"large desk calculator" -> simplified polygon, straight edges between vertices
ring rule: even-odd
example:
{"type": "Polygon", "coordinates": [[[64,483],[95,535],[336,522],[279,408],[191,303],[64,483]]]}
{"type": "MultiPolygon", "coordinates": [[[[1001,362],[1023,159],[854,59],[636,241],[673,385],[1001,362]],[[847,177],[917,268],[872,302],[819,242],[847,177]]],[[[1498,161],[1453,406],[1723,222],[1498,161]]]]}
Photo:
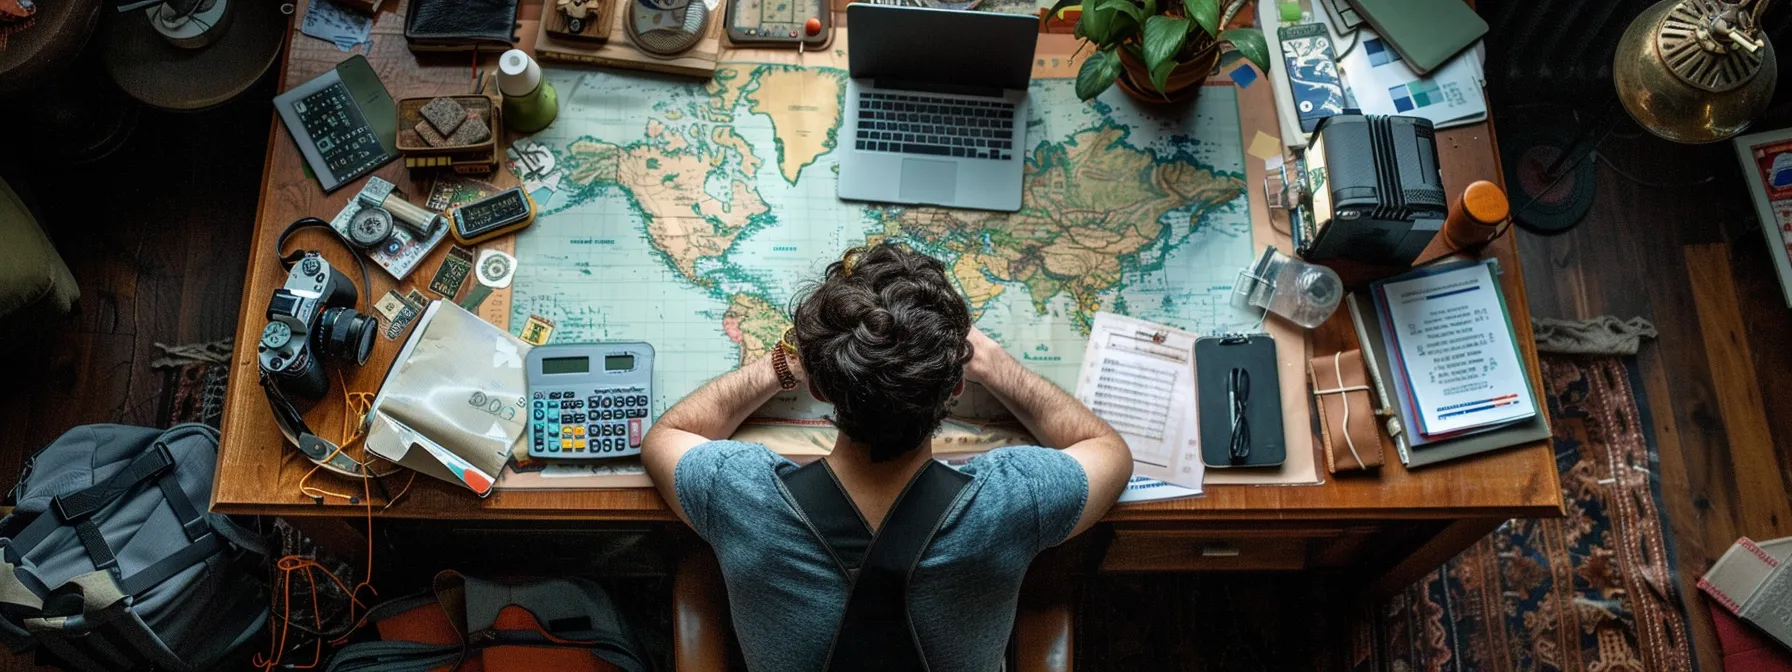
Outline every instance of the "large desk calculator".
{"type": "Polygon", "coordinates": [[[614,342],[606,343],[544,345],[532,348],[526,360],[530,404],[529,455],[533,458],[562,459],[595,459],[639,455],[643,436],[651,425],[651,380],[654,349],[646,342],[614,342]]]}

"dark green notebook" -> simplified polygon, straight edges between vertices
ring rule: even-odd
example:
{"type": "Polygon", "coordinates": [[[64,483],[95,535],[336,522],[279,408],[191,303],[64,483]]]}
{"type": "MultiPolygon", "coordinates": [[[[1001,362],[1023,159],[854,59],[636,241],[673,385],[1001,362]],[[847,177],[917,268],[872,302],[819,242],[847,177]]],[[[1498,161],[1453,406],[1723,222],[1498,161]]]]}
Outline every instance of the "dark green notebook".
{"type": "Polygon", "coordinates": [[[1471,45],[1487,32],[1489,26],[1467,4],[1458,0],[1349,0],[1351,4],[1386,42],[1390,43],[1412,70],[1421,74],[1434,70],[1471,45]]]}

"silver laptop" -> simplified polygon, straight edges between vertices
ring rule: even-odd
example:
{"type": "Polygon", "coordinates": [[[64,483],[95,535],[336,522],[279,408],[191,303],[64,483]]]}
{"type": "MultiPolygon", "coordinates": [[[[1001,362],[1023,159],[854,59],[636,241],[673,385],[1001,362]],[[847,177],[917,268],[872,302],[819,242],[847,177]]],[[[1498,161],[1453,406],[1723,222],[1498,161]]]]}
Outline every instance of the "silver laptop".
{"type": "Polygon", "coordinates": [[[1028,89],[1038,33],[1036,16],[890,6],[858,2],[847,6],[850,80],[847,91],[847,118],[839,146],[843,152],[839,167],[838,194],[841,199],[934,205],[1015,212],[1020,208],[1028,89]]]}

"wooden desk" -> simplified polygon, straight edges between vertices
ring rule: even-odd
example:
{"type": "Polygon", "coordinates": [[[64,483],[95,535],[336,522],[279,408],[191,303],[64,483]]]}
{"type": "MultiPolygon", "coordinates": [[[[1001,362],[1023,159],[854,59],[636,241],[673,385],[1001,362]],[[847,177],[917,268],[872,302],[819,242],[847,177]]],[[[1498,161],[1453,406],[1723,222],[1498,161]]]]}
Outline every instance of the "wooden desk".
{"type": "MultiPolygon", "coordinates": [[[[1377,594],[1400,589],[1511,517],[1560,516],[1563,505],[1552,450],[1544,442],[1411,472],[1399,465],[1390,446],[1384,446],[1391,463],[1376,474],[1330,477],[1322,485],[1285,487],[1210,487],[1206,497],[1117,507],[1107,517],[1116,534],[1101,566],[1110,571],[1151,571],[1336,568],[1361,575],[1377,594]]],[[[315,503],[298,493],[298,482],[313,466],[283,442],[258,385],[254,345],[263,326],[268,298],[285,276],[272,249],[274,238],[290,221],[303,216],[331,217],[359,187],[352,184],[327,197],[302,169],[302,160],[283,126],[273,120],[225,413],[219,470],[212,505],[218,512],[291,516],[362,516],[361,506],[315,503]]],[[[652,489],[573,491],[501,491],[484,500],[428,478],[419,478],[407,496],[381,517],[459,520],[671,521],[672,515],[652,489]]],[[[380,14],[369,59],[396,97],[458,93],[469,88],[471,55],[417,55],[405,49],[400,12],[380,14]]],[[[1474,179],[1499,180],[1500,171],[1490,123],[1440,132],[1444,178],[1453,195],[1474,179]]],[[[348,56],[331,45],[298,34],[295,20],[282,69],[282,90],[307,80],[348,56]]],[[[1507,269],[1502,282],[1529,370],[1538,371],[1514,241],[1509,235],[1488,249],[1507,269]]],[[[371,391],[376,388],[399,343],[380,339],[369,365],[343,374],[350,389],[371,391]]],[[[1344,310],[1310,338],[1314,352],[1330,352],[1356,343],[1344,310]]],[[[342,423],[340,383],[330,398],[306,416],[314,428],[330,437],[342,423]]],[[[396,162],[377,172],[411,194],[422,193],[428,183],[414,181],[396,162]]],[[[309,233],[294,242],[320,249],[340,268],[353,266],[346,253],[309,233]]],[[[538,2],[525,2],[519,36],[534,36],[541,9],[538,2]]],[[[394,286],[389,276],[375,271],[375,297],[394,286]]],[[[1541,400],[1540,379],[1532,383],[1541,400]]]]}

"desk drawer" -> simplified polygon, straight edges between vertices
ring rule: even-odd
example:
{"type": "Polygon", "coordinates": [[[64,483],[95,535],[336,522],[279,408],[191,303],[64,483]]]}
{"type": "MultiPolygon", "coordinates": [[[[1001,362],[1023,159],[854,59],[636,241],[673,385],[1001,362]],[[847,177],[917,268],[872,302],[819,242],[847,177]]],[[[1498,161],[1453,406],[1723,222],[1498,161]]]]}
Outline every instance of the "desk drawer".
{"type": "Polygon", "coordinates": [[[1101,564],[1102,572],[1295,571],[1318,567],[1336,567],[1351,565],[1370,530],[1338,528],[1265,529],[1123,529],[1117,529],[1101,564]]]}

